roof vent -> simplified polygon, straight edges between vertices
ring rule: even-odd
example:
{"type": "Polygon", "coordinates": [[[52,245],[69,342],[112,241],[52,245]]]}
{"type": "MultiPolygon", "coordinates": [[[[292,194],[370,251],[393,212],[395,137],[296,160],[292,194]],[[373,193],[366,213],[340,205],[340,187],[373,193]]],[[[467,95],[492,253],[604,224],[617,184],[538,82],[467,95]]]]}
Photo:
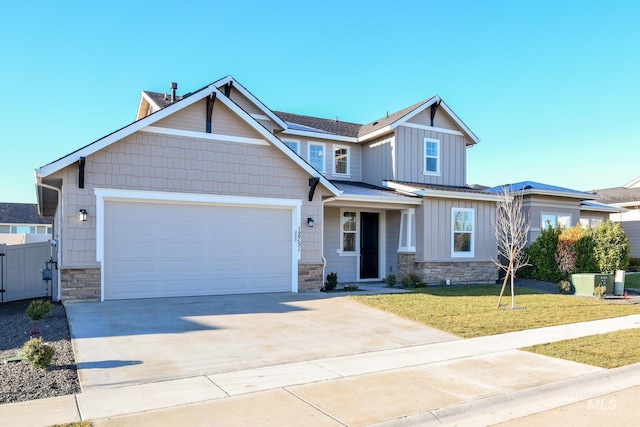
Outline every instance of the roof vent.
{"type": "Polygon", "coordinates": [[[170,86],[171,92],[171,102],[175,102],[176,101],[176,97],[177,83],[175,82],[171,82],[170,86]]]}

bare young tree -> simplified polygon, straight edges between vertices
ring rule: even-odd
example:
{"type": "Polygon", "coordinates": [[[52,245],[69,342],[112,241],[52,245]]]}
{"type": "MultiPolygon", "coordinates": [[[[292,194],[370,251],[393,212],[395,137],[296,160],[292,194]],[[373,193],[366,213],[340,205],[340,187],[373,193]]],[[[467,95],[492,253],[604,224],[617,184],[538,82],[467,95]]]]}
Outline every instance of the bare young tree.
{"type": "Polygon", "coordinates": [[[498,259],[493,262],[501,269],[505,271],[505,275],[497,306],[498,309],[506,286],[507,280],[510,278],[511,293],[511,308],[515,308],[514,279],[517,272],[520,268],[528,265],[529,258],[523,250],[527,243],[527,237],[530,227],[530,223],[527,219],[522,209],[522,194],[514,194],[506,186],[498,195],[496,218],[494,222],[494,227],[498,248],[498,259]]]}

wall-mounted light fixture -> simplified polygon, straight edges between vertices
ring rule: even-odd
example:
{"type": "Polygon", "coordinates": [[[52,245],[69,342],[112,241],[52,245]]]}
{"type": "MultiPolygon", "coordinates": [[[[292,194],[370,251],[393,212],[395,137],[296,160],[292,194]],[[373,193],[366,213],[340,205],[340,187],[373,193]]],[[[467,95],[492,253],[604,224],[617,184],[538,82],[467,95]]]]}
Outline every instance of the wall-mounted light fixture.
{"type": "Polygon", "coordinates": [[[86,209],[80,209],[78,213],[78,220],[81,221],[87,221],[87,213],[86,209]]]}
{"type": "Polygon", "coordinates": [[[314,223],[315,223],[313,218],[309,217],[307,219],[307,223],[309,227],[314,227],[314,223]]]}

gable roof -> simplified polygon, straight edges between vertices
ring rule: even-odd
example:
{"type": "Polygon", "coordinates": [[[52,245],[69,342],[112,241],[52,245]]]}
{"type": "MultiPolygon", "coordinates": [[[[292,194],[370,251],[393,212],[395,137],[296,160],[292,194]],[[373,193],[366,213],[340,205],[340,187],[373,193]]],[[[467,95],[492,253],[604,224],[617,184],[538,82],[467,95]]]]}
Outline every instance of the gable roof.
{"type": "Polygon", "coordinates": [[[578,198],[582,200],[588,200],[599,199],[598,195],[592,193],[575,190],[557,186],[550,185],[532,181],[525,181],[516,183],[501,185],[485,189],[486,191],[494,193],[499,193],[506,190],[512,193],[521,192],[526,195],[531,194],[578,198]]]}
{"type": "Polygon", "coordinates": [[[42,218],[38,213],[37,204],[14,203],[0,202],[0,223],[5,224],[51,224],[51,222],[42,218]]]}
{"type": "Polygon", "coordinates": [[[248,113],[221,92],[218,87],[231,81],[236,82],[228,76],[189,94],[185,95],[169,105],[153,113],[111,133],[61,158],[43,166],[35,170],[36,178],[36,185],[40,187],[42,179],[76,162],[82,157],[86,157],[126,137],[151,125],[168,116],[201,100],[215,92],[216,98],[253,128],[266,140],[274,145],[312,176],[319,176],[321,183],[335,195],[340,194],[340,190],[299,156],[292,151],[279,139],[260,124],[248,113]]]}
{"type": "Polygon", "coordinates": [[[296,134],[300,131],[309,136],[309,132],[324,133],[319,137],[325,137],[327,133],[334,136],[349,138],[351,142],[363,142],[393,130],[432,105],[437,103],[458,126],[469,139],[472,145],[478,143],[479,139],[446,104],[440,97],[436,95],[366,124],[361,124],[301,115],[283,112],[276,112],[287,124],[287,133],[296,134]]]}

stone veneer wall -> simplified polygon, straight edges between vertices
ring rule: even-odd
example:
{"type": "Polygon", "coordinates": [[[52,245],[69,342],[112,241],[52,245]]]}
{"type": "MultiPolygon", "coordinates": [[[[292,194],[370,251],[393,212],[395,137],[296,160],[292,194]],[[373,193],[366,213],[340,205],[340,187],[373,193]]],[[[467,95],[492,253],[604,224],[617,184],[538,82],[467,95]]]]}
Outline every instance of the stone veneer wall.
{"type": "Polygon", "coordinates": [[[407,274],[414,273],[423,281],[430,285],[444,284],[446,279],[450,279],[452,284],[494,283],[498,278],[498,269],[492,261],[470,261],[448,262],[415,262],[415,253],[398,253],[398,282],[407,274]]]}
{"type": "Polygon", "coordinates": [[[91,267],[87,268],[60,268],[61,284],[61,299],[63,302],[84,301],[100,301],[101,293],[101,272],[100,267],[91,267]]]}
{"type": "Polygon", "coordinates": [[[323,264],[298,264],[298,292],[318,291],[323,287],[323,264]]]}
{"type": "Polygon", "coordinates": [[[498,270],[496,265],[491,261],[470,261],[468,262],[416,262],[415,265],[416,274],[424,281],[428,284],[444,284],[446,279],[450,279],[452,284],[494,283],[498,278],[498,270]]]}
{"type": "Polygon", "coordinates": [[[401,283],[403,277],[409,274],[415,273],[415,253],[398,253],[397,281],[399,283],[401,283]]]}

